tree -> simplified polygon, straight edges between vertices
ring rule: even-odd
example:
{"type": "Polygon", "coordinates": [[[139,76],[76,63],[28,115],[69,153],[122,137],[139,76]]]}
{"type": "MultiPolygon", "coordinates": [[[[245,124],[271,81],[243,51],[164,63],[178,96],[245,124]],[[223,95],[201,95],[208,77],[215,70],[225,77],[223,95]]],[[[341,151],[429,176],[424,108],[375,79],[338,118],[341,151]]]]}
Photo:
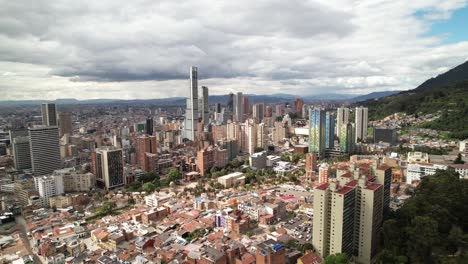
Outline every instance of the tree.
{"type": "Polygon", "coordinates": [[[168,183],[173,182],[175,183],[180,179],[182,178],[182,174],[181,173],[178,169],[173,168],[169,169],[167,176],[168,175],[166,180],[166,184],[170,184],[168,183]]]}
{"type": "Polygon", "coordinates": [[[264,148],[260,147],[255,147],[254,150],[254,152],[258,153],[256,152],[260,152],[264,151],[264,148]]]}
{"type": "Polygon", "coordinates": [[[250,239],[253,235],[254,234],[250,231],[247,231],[246,234],[250,239]]]}
{"type": "Polygon", "coordinates": [[[155,184],[151,183],[152,182],[148,182],[144,184],[143,184],[142,188],[144,192],[145,192],[149,194],[149,193],[153,193],[156,188],[155,184]]]}
{"type": "Polygon", "coordinates": [[[137,202],[136,201],[133,197],[129,197],[127,201],[129,203],[127,204],[133,205],[137,202]]]}
{"type": "Polygon", "coordinates": [[[454,164],[464,164],[465,162],[463,161],[461,153],[458,153],[457,157],[454,161],[454,164]]]}
{"type": "Polygon", "coordinates": [[[349,263],[348,257],[347,257],[346,253],[338,253],[336,254],[330,255],[325,258],[325,264],[344,264],[349,263]]]}

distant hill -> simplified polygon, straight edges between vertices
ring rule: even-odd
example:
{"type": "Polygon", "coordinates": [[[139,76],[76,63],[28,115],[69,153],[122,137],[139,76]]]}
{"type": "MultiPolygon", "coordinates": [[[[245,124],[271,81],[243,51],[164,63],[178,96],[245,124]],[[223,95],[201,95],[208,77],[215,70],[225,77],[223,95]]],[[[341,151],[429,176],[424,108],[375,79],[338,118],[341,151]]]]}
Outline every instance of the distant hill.
{"type": "Polygon", "coordinates": [[[463,139],[468,137],[468,61],[451,70],[434,78],[429,79],[413,90],[410,90],[377,99],[372,99],[359,103],[369,108],[369,119],[376,120],[397,112],[404,112],[408,114],[421,114],[436,113],[440,115],[440,118],[424,125],[425,127],[439,130],[450,131],[452,137],[463,139]]]}
{"type": "MultiPolygon", "coordinates": [[[[148,99],[131,99],[127,100],[119,99],[99,99],[81,100],[65,98],[66,99],[48,100],[29,100],[7,101],[0,101],[0,106],[36,105],[43,103],[55,103],[59,105],[92,104],[112,103],[115,104],[157,104],[162,106],[173,105],[185,105],[186,101],[185,97],[170,97],[172,98],[148,99]]],[[[332,101],[350,100],[356,95],[342,94],[333,94],[301,95],[295,95],[278,93],[280,94],[261,95],[251,94],[243,94],[248,97],[250,103],[263,102],[267,104],[274,103],[279,103],[290,102],[296,98],[301,98],[307,101],[327,100],[332,101]]],[[[224,95],[210,95],[210,104],[220,103],[222,104],[226,104],[228,100],[228,94],[224,95]]]]}
{"type": "Polygon", "coordinates": [[[438,77],[428,79],[420,85],[416,89],[412,90],[416,92],[430,90],[435,88],[439,88],[443,86],[447,86],[465,81],[468,81],[468,61],[444,73],[437,76],[438,77]]]}
{"type": "Polygon", "coordinates": [[[353,100],[357,102],[364,101],[371,99],[376,99],[387,96],[399,93],[401,91],[383,91],[381,92],[373,92],[366,95],[363,95],[352,98],[353,100]]]}

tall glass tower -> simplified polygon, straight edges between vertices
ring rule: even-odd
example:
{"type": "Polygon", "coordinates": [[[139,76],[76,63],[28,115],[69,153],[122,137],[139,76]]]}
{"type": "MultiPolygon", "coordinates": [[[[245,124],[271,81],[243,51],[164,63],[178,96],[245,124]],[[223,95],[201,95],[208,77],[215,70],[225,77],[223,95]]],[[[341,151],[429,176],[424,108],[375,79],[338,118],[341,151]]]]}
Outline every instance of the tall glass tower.
{"type": "Polygon", "coordinates": [[[198,96],[198,76],[197,67],[191,66],[190,71],[189,94],[187,98],[186,113],[185,119],[184,130],[185,138],[194,141],[196,138],[196,134],[198,119],[198,103],[199,105],[198,96]]]}
{"type": "Polygon", "coordinates": [[[310,120],[310,130],[309,141],[310,145],[309,150],[310,153],[317,153],[321,157],[325,156],[325,151],[326,143],[325,145],[326,133],[326,121],[325,123],[326,116],[326,112],[321,109],[312,109],[309,114],[310,120]]]}

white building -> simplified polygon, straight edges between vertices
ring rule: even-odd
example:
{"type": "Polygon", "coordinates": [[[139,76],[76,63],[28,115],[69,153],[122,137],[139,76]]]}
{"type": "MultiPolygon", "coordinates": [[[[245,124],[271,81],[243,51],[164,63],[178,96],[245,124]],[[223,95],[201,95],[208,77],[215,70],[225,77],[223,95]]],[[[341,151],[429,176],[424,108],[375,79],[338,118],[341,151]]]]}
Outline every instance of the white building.
{"type": "Polygon", "coordinates": [[[455,169],[455,171],[459,173],[460,174],[460,178],[468,178],[468,164],[453,164],[449,166],[455,169]]]}
{"type": "Polygon", "coordinates": [[[358,143],[358,141],[365,141],[367,137],[368,119],[368,108],[360,107],[356,107],[355,110],[355,126],[356,131],[355,136],[355,143],[358,143]]]}
{"type": "Polygon", "coordinates": [[[281,161],[281,157],[279,156],[273,155],[269,155],[267,156],[266,165],[268,167],[272,167],[276,166],[277,163],[281,161]]]}
{"type": "Polygon", "coordinates": [[[75,170],[75,168],[67,168],[63,169],[54,171],[53,175],[59,175],[63,177],[64,192],[85,192],[90,190],[95,187],[95,179],[93,173],[85,173],[75,170]]]}
{"type": "Polygon", "coordinates": [[[435,164],[427,163],[409,163],[407,167],[406,180],[407,183],[410,184],[414,181],[420,181],[422,177],[435,174],[436,170],[438,169],[442,170],[446,170],[448,166],[444,165],[435,164]]]}
{"type": "Polygon", "coordinates": [[[49,175],[47,176],[38,176],[34,177],[34,179],[35,187],[43,201],[44,202],[43,206],[48,206],[49,204],[49,198],[53,196],[62,195],[64,192],[64,187],[63,176],[61,175],[49,175]]]}
{"type": "Polygon", "coordinates": [[[170,195],[165,195],[161,196],[155,193],[150,195],[145,196],[145,202],[146,206],[151,207],[159,207],[164,203],[168,201],[171,197],[170,195]]]}
{"type": "Polygon", "coordinates": [[[408,155],[407,159],[408,163],[419,163],[417,162],[429,163],[429,156],[427,153],[419,152],[408,152],[407,157],[408,155]]]}
{"type": "Polygon", "coordinates": [[[468,140],[463,140],[465,141],[460,141],[459,146],[459,150],[463,156],[468,156],[468,140]]]}
{"type": "Polygon", "coordinates": [[[228,174],[224,176],[222,176],[218,178],[218,182],[224,186],[224,187],[229,188],[238,183],[242,186],[245,182],[245,178],[244,173],[240,172],[233,172],[235,173],[228,174]]]}

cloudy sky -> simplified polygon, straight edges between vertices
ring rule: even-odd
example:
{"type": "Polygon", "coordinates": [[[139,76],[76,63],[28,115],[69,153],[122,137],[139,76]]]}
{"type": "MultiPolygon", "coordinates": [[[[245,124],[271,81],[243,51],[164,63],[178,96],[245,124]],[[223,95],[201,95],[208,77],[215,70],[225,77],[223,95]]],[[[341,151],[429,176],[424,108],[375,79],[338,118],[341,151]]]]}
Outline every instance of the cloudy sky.
{"type": "Polygon", "coordinates": [[[301,95],[329,93],[363,94],[375,91],[411,89],[427,79],[468,60],[468,4],[466,0],[325,0],[321,1],[281,0],[239,0],[233,1],[193,0],[98,0],[83,1],[35,0],[0,0],[0,100],[75,98],[80,99],[107,98],[158,98],[187,95],[189,66],[196,65],[199,69],[200,85],[209,86],[211,94],[223,94],[233,91],[258,94],[287,93],[301,95]]]}

